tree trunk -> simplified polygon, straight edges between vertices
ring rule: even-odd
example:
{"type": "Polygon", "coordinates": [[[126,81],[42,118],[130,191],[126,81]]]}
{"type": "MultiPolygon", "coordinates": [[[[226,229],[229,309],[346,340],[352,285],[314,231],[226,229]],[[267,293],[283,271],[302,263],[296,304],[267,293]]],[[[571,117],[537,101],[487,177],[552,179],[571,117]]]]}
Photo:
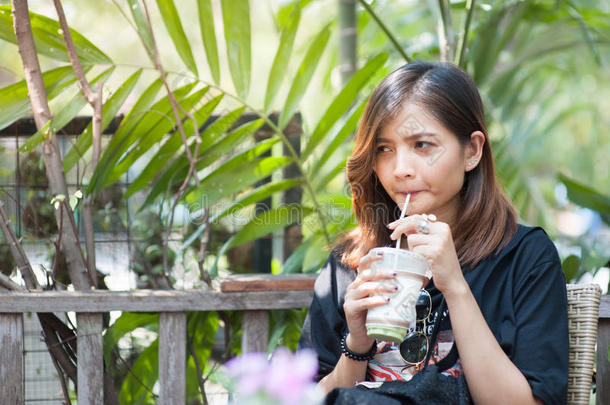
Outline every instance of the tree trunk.
{"type": "MultiPolygon", "coordinates": [[[[11,0],[14,18],[14,26],[20,55],[23,63],[26,81],[35,122],[38,130],[41,130],[50,119],[51,115],[49,110],[47,96],[36,52],[29,17],[27,0],[11,0]]],[[[60,204],[60,209],[56,210],[55,214],[60,232],[61,246],[66,258],[71,280],[76,289],[81,290],[90,289],[91,283],[78,242],[77,230],[73,226],[68,215],[73,215],[67,204],[60,204]]],[[[64,195],[68,199],[68,192],[65,175],[56,136],[49,130],[42,145],[43,155],[50,191],[53,196],[64,195]]]]}

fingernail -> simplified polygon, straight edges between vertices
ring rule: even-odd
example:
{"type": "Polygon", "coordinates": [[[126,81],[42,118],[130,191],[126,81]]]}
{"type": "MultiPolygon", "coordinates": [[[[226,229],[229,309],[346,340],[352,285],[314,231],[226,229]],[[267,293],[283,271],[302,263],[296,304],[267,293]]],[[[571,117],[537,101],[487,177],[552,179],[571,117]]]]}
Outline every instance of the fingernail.
{"type": "Polygon", "coordinates": [[[386,300],[386,302],[390,302],[390,297],[387,297],[386,300]]]}
{"type": "Polygon", "coordinates": [[[381,251],[377,251],[376,254],[378,256],[383,256],[383,252],[381,251]]]}
{"type": "Polygon", "coordinates": [[[394,291],[398,291],[398,286],[394,286],[393,289],[394,291]]]}
{"type": "Polygon", "coordinates": [[[397,272],[393,272],[392,275],[394,277],[398,276],[397,275],[397,272]]]}

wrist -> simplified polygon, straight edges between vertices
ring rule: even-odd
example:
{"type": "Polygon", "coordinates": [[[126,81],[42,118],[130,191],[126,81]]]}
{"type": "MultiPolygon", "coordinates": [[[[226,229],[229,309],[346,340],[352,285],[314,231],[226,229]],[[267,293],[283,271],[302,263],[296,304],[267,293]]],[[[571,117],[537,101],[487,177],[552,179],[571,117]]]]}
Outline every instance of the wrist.
{"type": "Polygon", "coordinates": [[[459,281],[452,283],[446,288],[442,292],[447,302],[458,300],[462,299],[471,293],[470,288],[466,280],[462,277],[459,281]]]}
{"type": "Polygon", "coordinates": [[[375,342],[375,340],[367,336],[361,338],[355,339],[352,333],[348,332],[345,338],[345,343],[348,349],[353,352],[362,354],[367,352],[371,349],[375,342]]]}
{"type": "Polygon", "coordinates": [[[377,346],[376,341],[372,338],[372,345],[365,351],[357,351],[353,350],[347,343],[349,336],[350,336],[348,331],[343,336],[340,343],[341,348],[341,352],[348,358],[355,361],[362,362],[366,361],[367,362],[373,359],[375,354],[377,350],[377,346]]]}

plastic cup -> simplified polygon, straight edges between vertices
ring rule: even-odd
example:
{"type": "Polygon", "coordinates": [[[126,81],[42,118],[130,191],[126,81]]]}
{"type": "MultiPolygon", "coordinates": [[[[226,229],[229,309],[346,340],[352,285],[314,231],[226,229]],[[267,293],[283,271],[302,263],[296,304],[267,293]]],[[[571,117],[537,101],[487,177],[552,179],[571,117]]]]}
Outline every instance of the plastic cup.
{"type": "Polygon", "coordinates": [[[368,336],[380,340],[401,343],[410,329],[415,327],[416,317],[416,311],[415,306],[424,282],[432,276],[428,262],[423,256],[406,250],[389,247],[373,248],[370,253],[383,252],[383,257],[371,264],[371,270],[390,273],[397,272],[396,280],[386,280],[399,288],[397,292],[392,295],[390,301],[386,304],[369,309],[367,314],[366,325],[368,336]]]}

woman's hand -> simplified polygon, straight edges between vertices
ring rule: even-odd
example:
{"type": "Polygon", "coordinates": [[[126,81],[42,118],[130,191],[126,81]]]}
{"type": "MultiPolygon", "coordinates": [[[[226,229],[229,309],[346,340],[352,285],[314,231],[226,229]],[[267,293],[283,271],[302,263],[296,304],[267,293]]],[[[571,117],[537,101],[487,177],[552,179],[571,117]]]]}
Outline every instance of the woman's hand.
{"type": "Polygon", "coordinates": [[[406,235],[409,250],[424,256],[430,265],[436,288],[446,295],[454,291],[462,290],[467,284],[462,273],[449,225],[443,222],[436,222],[434,215],[412,215],[388,224],[388,228],[392,230],[391,239],[396,240],[401,234],[406,235]]]}
{"type": "Polygon", "coordinates": [[[371,263],[382,258],[382,255],[374,255],[370,253],[361,258],[358,268],[358,276],[347,288],[343,307],[345,314],[349,332],[346,342],[349,349],[357,353],[366,353],[370,349],[374,342],[373,338],[368,337],[365,324],[368,309],[374,307],[386,304],[390,300],[390,295],[396,292],[396,287],[395,283],[386,281],[395,279],[396,274],[378,271],[373,271],[370,267],[371,263]],[[378,295],[375,293],[382,293],[378,295]]]}

